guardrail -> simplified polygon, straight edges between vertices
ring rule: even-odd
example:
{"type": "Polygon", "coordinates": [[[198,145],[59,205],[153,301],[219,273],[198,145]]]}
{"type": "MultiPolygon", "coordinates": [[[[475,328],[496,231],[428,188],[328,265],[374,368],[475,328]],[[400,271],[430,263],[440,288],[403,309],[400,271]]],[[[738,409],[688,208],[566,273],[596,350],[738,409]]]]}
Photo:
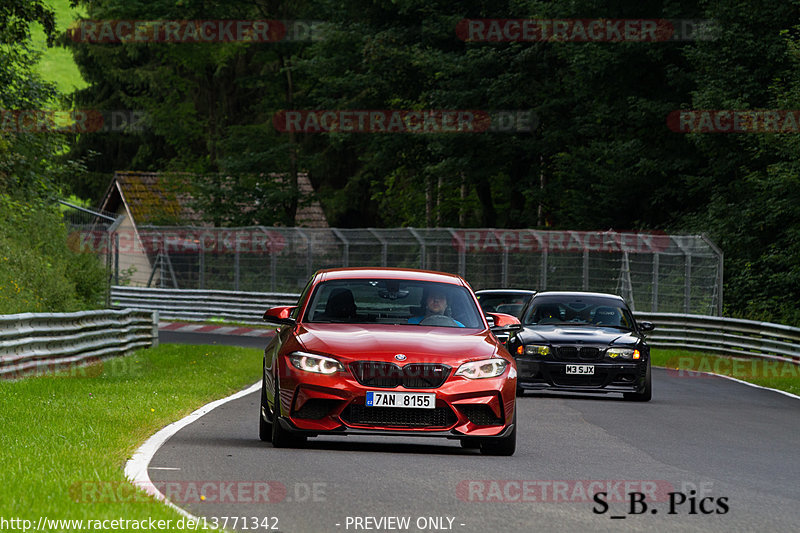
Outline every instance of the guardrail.
{"type": "Polygon", "coordinates": [[[200,321],[217,318],[246,323],[263,324],[262,315],[268,308],[281,305],[295,305],[300,294],[246,292],[215,290],[184,290],[118,286],[111,286],[111,305],[115,308],[122,308],[148,310],[157,310],[161,319],[194,320],[200,321]]]}
{"type": "MultiPolygon", "coordinates": [[[[765,322],[711,316],[665,313],[635,313],[637,319],[651,321],[657,328],[647,336],[649,344],[653,347],[698,350],[732,356],[758,357],[791,361],[800,364],[800,328],[765,322]]],[[[261,324],[264,311],[270,307],[295,304],[300,294],[286,293],[262,293],[229,291],[177,290],[114,286],[111,292],[112,306],[119,308],[128,308],[158,311],[161,318],[184,320],[206,320],[212,318],[222,318],[248,323],[261,324]]]]}
{"type": "Polygon", "coordinates": [[[800,364],[800,328],[766,322],[710,316],[663,313],[636,313],[636,319],[654,322],[655,330],[647,335],[647,341],[652,347],[697,350],[731,356],[756,357],[787,361],[800,364]]]}
{"type": "Polygon", "coordinates": [[[0,315],[0,377],[13,378],[48,370],[68,370],[84,364],[109,357],[125,355],[137,349],[158,345],[158,313],[151,311],[121,310],[106,309],[73,313],[27,313],[11,315],[0,315]]]}

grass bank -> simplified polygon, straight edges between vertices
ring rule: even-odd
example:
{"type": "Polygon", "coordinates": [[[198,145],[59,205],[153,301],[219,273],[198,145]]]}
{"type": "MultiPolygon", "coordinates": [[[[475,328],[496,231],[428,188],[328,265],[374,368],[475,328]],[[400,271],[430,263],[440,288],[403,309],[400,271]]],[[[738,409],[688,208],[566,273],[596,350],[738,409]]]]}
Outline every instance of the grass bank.
{"type": "Polygon", "coordinates": [[[777,389],[800,396],[800,365],[785,362],[754,358],[750,359],[717,356],[705,353],[680,350],[651,349],[652,365],[677,370],[687,377],[697,377],[703,372],[708,372],[728,376],[762,386],[777,389]]]}
{"type": "Polygon", "coordinates": [[[11,314],[27,312],[67,312],[104,307],[107,280],[104,267],[96,256],[72,250],[67,242],[76,240],[76,236],[69,237],[60,212],[50,203],[43,200],[22,201],[0,192],[0,314],[11,314]]]}
{"type": "MultiPolygon", "coordinates": [[[[85,88],[88,84],[83,78],[73,57],[72,50],[58,46],[47,47],[44,32],[38,24],[33,24],[31,28],[32,39],[35,49],[41,52],[42,56],[39,62],[38,71],[41,77],[47,81],[55,84],[61,93],[68,94],[76,90],[85,88]]],[[[65,32],[81,15],[85,15],[85,9],[81,7],[76,9],[71,7],[69,0],[48,0],[44,2],[54,11],[58,32],[65,32]]]]}
{"type": "MultiPolygon", "coordinates": [[[[133,497],[123,473],[124,464],[136,448],[158,430],[210,401],[229,395],[258,380],[261,362],[261,350],[215,346],[188,346],[167,344],[123,358],[104,361],[102,365],[79,368],[65,375],[29,378],[17,381],[0,381],[0,462],[3,466],[0,487],[0,517],[29,519],[36,523],[39,518],[96,520],[125,518],[133,520],[170,519],[175,522],[181,515],[154,500],[143,497],[133,497]],[[88,493],[99,497],[86,498],[87,483],[91,489],[88,493]]],[[[254,424],[253,439],[258,438],[254,424]]]]}

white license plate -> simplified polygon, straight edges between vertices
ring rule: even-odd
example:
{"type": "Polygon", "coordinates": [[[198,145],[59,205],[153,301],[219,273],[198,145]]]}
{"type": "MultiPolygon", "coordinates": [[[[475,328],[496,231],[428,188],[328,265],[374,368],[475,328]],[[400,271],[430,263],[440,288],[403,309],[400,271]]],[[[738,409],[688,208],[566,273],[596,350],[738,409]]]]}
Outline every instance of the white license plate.
{"type": "Polygon", "coordinates": [[[412,393],[396,392],[368,391],[366,394],[366,406],[371,407],[421,408],[435,409],[436,397],[435,393],[412,393]]]}
{"type": "Polygon", "coordinates": [[[594,365],[566,365],[566,374],[590,375],[594,375],[594,365]]]}

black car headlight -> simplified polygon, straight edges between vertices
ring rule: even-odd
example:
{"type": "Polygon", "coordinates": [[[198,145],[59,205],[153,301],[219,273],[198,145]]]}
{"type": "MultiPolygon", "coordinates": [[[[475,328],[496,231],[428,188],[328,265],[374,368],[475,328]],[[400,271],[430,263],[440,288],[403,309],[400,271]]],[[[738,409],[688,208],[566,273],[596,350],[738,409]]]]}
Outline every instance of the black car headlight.
{"type": "Polygon", "coordinates": [[[329,357],[301,352],[293,352],[289,357],[291,364],[296,368],[304,371],[329,375],[338,372],[344,371],[342,364],[335,359],[329,357]]]}
{"type": "Polygon", "coordinates": [[[551,347],[544,345],[529,344],[527,345],[522,345],[518,346],[516,350],[516,355],[521,355],[538,356],[545,357],[551,354],[551,347]]]}
{"type": "Polygon", "coordinates": [[[611,359],[632,360],[638,360],[642,357],[638,349],[628,348],[608,348],[606,351],[606,356],[611,359]]]}

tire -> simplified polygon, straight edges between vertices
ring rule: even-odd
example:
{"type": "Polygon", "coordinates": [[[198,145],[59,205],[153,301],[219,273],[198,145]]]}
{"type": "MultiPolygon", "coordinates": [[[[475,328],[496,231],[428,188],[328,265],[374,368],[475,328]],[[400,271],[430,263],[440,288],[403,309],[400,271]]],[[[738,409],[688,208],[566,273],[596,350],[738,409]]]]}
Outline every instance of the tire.
{"type": "Polygon", "coordinates": [[[265,420],[264,415],[264,411],[269,411],[269,407],[267,402],[266,389],[266,384],[264,376],[262,376],[261,399],[259,410],[259,437],[261,441],[268,442],[272,442],[272,423],[265,420]]]}
{"type": "Polygon", "coordinates": [[[642,392],[632,393],[623,393],[624,399],[628,401],[641,402],[647,402],[651,400],[652,396],[652,382],[650,365],[648,365],[645,378],[645,385],[642,392]]]}
{"type": "Polygon", "coordinates": [[[505,437],[489,439],[484,439],[481,443],[480,448],[481,454],[495,456],[510,456],[515,453],[517,428],[516,419],[516,410],[513,421],[514,426],[512,432],[505,437]]]}
{"type": "Polygon", "coordinates": [[[476,438],[464,438],[460,440],[461,447],[465,449],[478,449],[481,447],[481,443],[480,439],[476,438]]]}
{"type": "Polygon", "coordinates": [[[273,413],[271,440],[273,447],[280,448],[300,447],[306,442],[306,437],[302,435],[298,435],[284,429],[281,425],[279,421],[281,414],[281,405],[279,393],[279,383],[276,377],[275,384],[274,406],[273,413]]]}

